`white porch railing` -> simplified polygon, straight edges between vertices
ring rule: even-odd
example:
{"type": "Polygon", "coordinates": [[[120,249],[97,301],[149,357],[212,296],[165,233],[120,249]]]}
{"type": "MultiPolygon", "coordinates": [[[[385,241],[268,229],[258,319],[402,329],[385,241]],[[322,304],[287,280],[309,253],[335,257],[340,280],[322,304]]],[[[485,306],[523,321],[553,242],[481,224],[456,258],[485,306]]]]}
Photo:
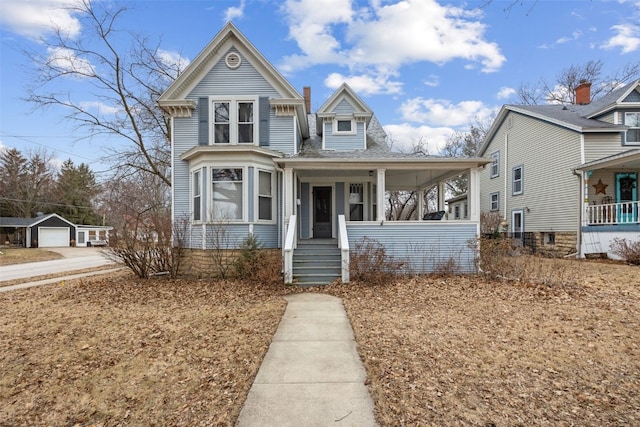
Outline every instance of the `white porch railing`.
{"type": "Polygon", "coordinates": [[[297,241],[297,222],[296,215],[291,215],[287,228],[284,246],[284,280],[285,284],[291,284],[293,281],[293,254],[297,241]]]}
{"type": "Polygon", "coordinates": [[[349,273],[350,261],[349,246],[345,215],[338,215],[338,247],[340,248],[341,256],[341,277],[342,283],[349,283],[350,278],[349,273]]]}
{"type": "Polygon", "coordinates": [[[587,225],[613,225],[636,224],[640,222],[639,216],[640,202],[636,201],[634,202],[628,202],[607,204],[595,205],[591,205],[587,206],[585,216],[587,225]]]}

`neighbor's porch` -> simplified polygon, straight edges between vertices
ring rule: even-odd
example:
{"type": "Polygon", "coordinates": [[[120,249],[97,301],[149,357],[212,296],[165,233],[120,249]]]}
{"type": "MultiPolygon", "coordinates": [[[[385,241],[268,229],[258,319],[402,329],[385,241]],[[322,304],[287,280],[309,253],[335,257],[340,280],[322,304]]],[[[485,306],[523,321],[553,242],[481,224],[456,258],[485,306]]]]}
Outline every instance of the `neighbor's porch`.
{"type": "Polygon", "coordinates": [[[478,236],[480,212],[478,170],[485,162],[481,159],[430,159],[396,161],[388,160],[378,162],[330,161],[311,161],[307,159],[278,159],[283,163],[284,177],[284,243],[285,283],[296,282],[296,255],[299,245],[305,244],[305,252],[309,242],[320,239],[334,239],[340,255],[337,266],[341,273],[338,277],[345,283],[349,281],[349,259],[357,244],[365,238],[375,240],[384,246],[387,255],[403,260],[405,269],[411,273],[425,273],[434,271],[445,262],[454,263],[460,272],[475,272],[476,249],[468,243],[478,236]],[[461,175],[467,175],[469,200],[469,220],[450,220],[444,216],[447,181],[461,175]],[[414,196],[411,215],[404,219],[391,218],[389,214],[389,195],[393,192],[405,192],[414,196]],[[423,195],[430,188],[434,196],[427,201],[423,195]]]}
{"type": "Polygon", "coordinates": [[[582,193],[584,202],[581,214],[580,243],[580,255],[605,253],[611,258],[618,258],[609,250],[614,238],[636,241],[640,239],[640,204],[638,196],[638,178],[640,174],[640,150],[634,149],[582,165],[578,170],[582,173],[583,182],[582,193]]]}

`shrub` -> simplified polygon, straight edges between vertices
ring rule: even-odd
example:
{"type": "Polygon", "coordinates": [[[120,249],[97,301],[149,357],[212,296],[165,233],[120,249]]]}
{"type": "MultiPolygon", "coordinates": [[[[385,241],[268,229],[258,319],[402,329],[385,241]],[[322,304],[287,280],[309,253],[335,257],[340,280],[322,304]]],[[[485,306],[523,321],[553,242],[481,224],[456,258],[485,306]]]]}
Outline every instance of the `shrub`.
{"type": "Polygon", "coordinates": [[[636,265],[640,265],[640,240],[635,242],[622,238],[614,238],[610,245],[610,249],[612,253],[618,255],[628,263],[636,265]]]}
{"type": "Polygon", "coordinates": [[[389,283],[401,273],[404,263],[387,254],[383,245],[377,240],[365,237],[355,243],[355,248],[352,252],[350,258],[350,279],[356,281],[365,282],[369,284],[382,284],[389,283]]]}
{"type": "Polygon", "coordinates": [[[264,249],[259,241],[253,234],[249,234],[242,244],[237,257],[234,261],[234,268],[237,278],[242,280],[256,282],[262,284],[275,284],[282,281],[282,260],[279,251],[264,249]]]}

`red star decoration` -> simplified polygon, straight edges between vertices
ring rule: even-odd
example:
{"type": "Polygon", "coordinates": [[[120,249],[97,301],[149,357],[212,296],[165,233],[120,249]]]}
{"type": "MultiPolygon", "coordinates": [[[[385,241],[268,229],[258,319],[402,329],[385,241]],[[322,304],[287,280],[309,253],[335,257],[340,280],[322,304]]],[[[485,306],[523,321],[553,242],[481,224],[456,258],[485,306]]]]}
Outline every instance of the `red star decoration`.
{"type": "Polygon", "coordinates": [[[596,195],[601,193],[606,195],[606,187],[608,187],[608,185],[603,183],[600,178],[599,181],[595,184],[592,186],[594,187],[596,191],[595,193],[596,195]]]}

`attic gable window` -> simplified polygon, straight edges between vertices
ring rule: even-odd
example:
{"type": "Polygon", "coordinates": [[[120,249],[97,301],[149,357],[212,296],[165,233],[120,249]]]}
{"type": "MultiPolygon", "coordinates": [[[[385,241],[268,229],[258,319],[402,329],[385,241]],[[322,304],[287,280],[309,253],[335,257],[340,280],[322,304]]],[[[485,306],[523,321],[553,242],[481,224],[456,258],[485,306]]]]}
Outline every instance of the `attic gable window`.
{"type": "Polygon", "coordinates": [[[338,118],[333,121],[333,134],[351,135],[356,134],[356,129],[355,120],[348,118],[338,118]]]}
{"type": "Polygon", "coordinates": [[[624,124],[629,127],[626,133],[626,143],[635,145],[640,143],[640,112],[625,112],[624,119],[624,124]]]}

